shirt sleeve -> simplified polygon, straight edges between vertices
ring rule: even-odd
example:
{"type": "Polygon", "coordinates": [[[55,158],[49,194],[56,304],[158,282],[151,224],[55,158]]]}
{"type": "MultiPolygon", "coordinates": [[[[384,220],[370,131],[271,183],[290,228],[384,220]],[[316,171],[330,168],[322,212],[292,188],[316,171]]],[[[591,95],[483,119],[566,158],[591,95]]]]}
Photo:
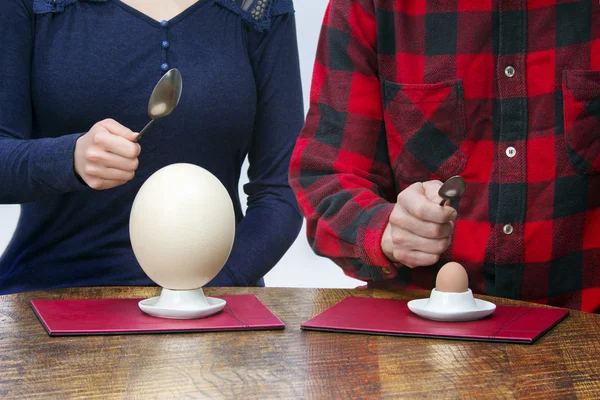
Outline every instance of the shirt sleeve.
{"type": "Polygon", "coordinates": [[[376,19],[372,2],[363,0],[332,0],[327,7],[318,45],[310,97],[310,106],[306,122],[294,150],[289,173],[290,184],[294,190],[303,213],[307,218],[307,239],[317,254],[331,258],[350,276],[362,280],[377,280],[396,277],[398,265],[389,261],[381,249],[381,238],[396,200],[395,184],[389,163],[376,49],[376,19]]]}
{"type": "Polygon", "coordinates": [[[31,72],[34,20],[31,1],[19,0],[2,0],[0,4],[0,55],[0,70],[3,76],[0,80],[0,204],[19,204],[37,200],[44,196],[65,193],[86,187],[78,180],[73,167],[73,153],[76,141],[81,134],[69,134],[55,138],[32,138],[31,72]]]}
{"type": "Polygon", "coordinates": [[[262,32],[252,29],[248,30],[249,51],[257,88],[257,108],[252,141],[248,154],[249,166],[248,174],[249,182],[243,187],[247,197],[247,213],[238,225],[233,249],[223,270],[208,286],[248,286],[257,285],[265,274],[273,268],[297,238],[302,224],[302,216],[287,179],[288,168],[294,145],[304,121],[304,114],[295,21],[293,12],[273,16],[269,29],[262,32]]]}

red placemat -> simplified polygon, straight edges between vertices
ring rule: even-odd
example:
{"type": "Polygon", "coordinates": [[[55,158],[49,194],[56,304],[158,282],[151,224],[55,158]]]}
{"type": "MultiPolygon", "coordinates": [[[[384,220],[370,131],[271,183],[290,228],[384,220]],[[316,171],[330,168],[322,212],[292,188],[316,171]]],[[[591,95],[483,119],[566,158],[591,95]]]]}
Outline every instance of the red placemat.
{"type": "Polygon", "coordinates": [[[138,304],[142,299],[65,299],[61,300],[39,299],[30,301],[32,309],[50,336],[76,335],[162,333],[216,331],[284,329],[285,325],[254,295],[219,296],[227,302],[223,310],[216,314],[205,318],[182,320],[159,318],[148,315],[139,309],[138,304]]]}
{"type": "Polygon", "coordinates": [[[570,310],[536,307],[510,306],[498,306],[493,314],[481,320],[462,322],[439,322],[422,318],[409,311],[406,300],[379,299],[355,297],[348,297],[340,302],[301,325],[302,330],[311,330],[418,337],[521,343],[529,344],[533,343],[568,315],[570,310]]]}

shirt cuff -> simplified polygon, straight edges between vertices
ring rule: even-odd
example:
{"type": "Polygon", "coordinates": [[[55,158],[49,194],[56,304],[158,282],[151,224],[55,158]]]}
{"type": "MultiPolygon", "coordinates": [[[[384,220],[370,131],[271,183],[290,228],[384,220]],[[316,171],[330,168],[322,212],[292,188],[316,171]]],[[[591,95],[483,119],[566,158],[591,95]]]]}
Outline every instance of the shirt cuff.
{"type": "Polygon", "coordinates": [[[381,247],[381,243],[384,231],[389,220],[390,215],[394,208],[394,204],[390,203],[379,208],[373,215],[369,223],[365,228],[362,239],[362,243],[358,243],[361,261],[368,265],[375,267],[379,269],[384,279],[391,279],[397,277],[397,269],[401,267],[402,263],[393,262],[387,258],[381,247]]]}

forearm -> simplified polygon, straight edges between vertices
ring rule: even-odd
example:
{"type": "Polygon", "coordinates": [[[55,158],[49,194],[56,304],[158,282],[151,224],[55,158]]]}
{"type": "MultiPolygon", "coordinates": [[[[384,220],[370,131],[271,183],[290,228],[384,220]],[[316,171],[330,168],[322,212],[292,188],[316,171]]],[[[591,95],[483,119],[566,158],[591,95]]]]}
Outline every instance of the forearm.
{"type": "Polygon", "coordinates": [[[19,204],[34,201],[45,196],[61,194],[85,188],[83,184],[78,180],[73,168],[73,153],[76,141],[80,134],[73,134],[54,138],[29,140],[0,137],[0,204],[19,204]]]}
{"type": "Polygon", "coordinates": [[[376,279],[380,274],[373,272],[373,268],[380,270],[384,268],[393,273],[395,269],[393,264],[385,254],[381,245],[384,232],[389,220],[394,204],[374,193],[369,189],[357,187],[351,190],[328,194],[327,186],[336,186],[334,182],[342,178],[338,174],[319,180],[323,190],[312,188],[310,195],[316,206],[313,212],[306,212],[308,242],[317,255],[329,257],[341,267],[349,275],[362,280],[376,279]],[[349,264],[342,261],[349,260],[349,264]]]}
{"type": "Polygon", "coordinates": [[[276,198],[259,205],[249,207],[247,214],[237,227],[235,241],[229,258],[223,270],[207,286],[253,286],[275,266],[293,243],[297,237],[302,225],[302,218],[295,204],[289,199],[276,198]]]}
{"type": "Polygon", "coordinates": [[[381,240],[395,201],[396,185],[389,161],[387,137],[383,116],[382,100],[376,50],[376,22],[372,3],[347,0],[335,0],[330,2],[324,18],[313,75],[309,113],[293,154],[289,173],[290,183],[297,196],[302,212],[306,216],[309,242],[316,253],[330,258],[342,267],[348,275],[364,279],[375,279],[388,270],[394,275],[395,268],[382,251],[381,240]]]}

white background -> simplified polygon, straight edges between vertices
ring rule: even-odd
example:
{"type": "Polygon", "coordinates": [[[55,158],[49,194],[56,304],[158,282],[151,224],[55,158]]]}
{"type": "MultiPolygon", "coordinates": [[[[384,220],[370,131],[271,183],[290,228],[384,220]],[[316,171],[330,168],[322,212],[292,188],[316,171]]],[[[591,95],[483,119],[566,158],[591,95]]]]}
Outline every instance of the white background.
{"type": "MultiPolygon", "coordinates": [[[[345,276],[340,268],[327,259],[315,255],[308,245],[305,233],[304,225],[297,240],[275,268],[265,277],[266,286],[291,287],[316,287],[349,288],[355,287],[364,283],[345,276]]],[[[325,9],[328,2],[324,0],[295,0],[295,5],[304,99],[305,110],[308,110],[310,86],[317,43],[325,9]]],[[[16,225],[19,214],[19,207],[15,205],[0,205],[0,253],[4,250],[10,239],[16,225]]],[[[246,183],[245,171],[240,186],[246,183]]]]}

